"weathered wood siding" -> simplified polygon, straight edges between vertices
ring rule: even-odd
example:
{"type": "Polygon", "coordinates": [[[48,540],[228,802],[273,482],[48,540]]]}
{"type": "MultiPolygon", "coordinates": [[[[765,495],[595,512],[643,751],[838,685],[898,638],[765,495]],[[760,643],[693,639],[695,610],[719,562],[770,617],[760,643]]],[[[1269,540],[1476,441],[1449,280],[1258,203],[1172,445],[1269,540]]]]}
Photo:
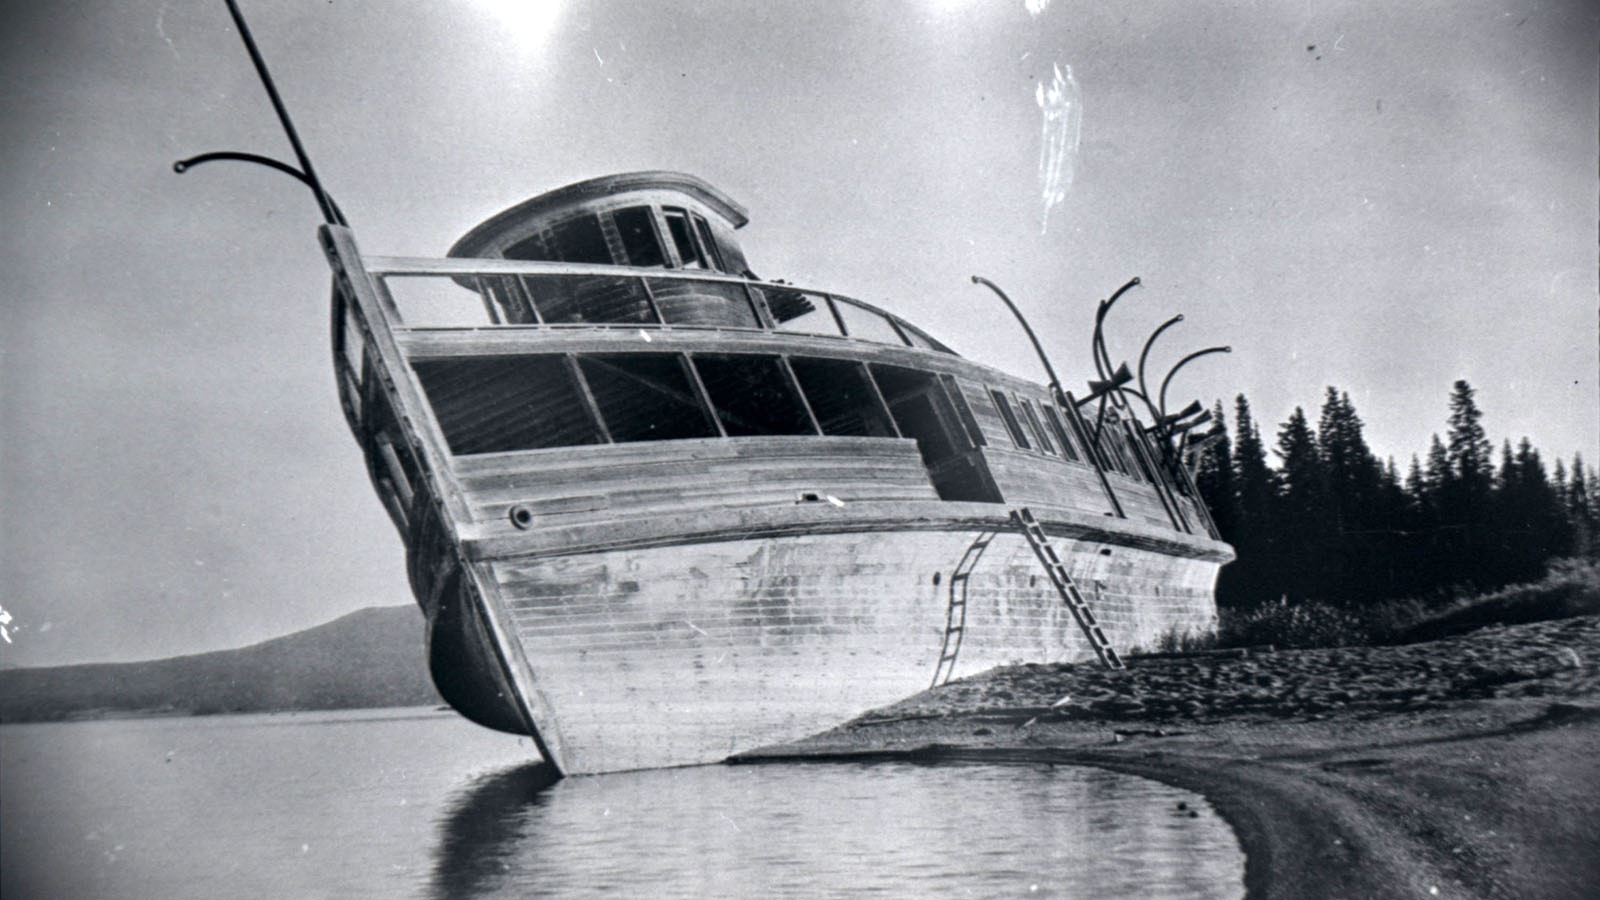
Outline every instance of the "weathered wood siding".
{"type": "Polygon", "coordinates": [[[803,502],[890,500],[937,500],[914,441],[901,439],[803,436],[728,438],[595,446],[578,449],[492,454],[454,459],[454,471],[475,523],[485,526],[479,534],[514,533],[509,511],[520,506],[532,513],[531,528],[559,525],[569,521],[748,506],[787,505],[803,502]],[[815,500],[801,500],[801,494],[814,495],[815,500]]]}
{"type": "MultiPolygon", "coordinates": [[[[607,552],[547,559],[499,559],[474,565],[497,595],[540,692],[556,717],[551,736],[567,772],[592,772],[720,760],[730,754],[813,733],[928,687],[943,644],[951,575],[974,532],[887,532],[860,534],[819,534],[607,552]]],[[[1004,532],[993,541],[968,582],[966,630],[954,674],[959,678],[1005,663],[1088,660],[1093,653],[1023,538],[1004,532]]],[[[1053,542],[1117,648],[1152,647],[1163,632],[1208,630],[1215,623],[1210,594],[1218,563],[1062,538],[1053,542]]]]}
{"type": "Polygon", "coordinates": [[[1009,505],[1023,505],[1045,503],[1062,506],[1093,514],[1110,514],[1114,512],[1094,470],[1087,466],[1000,446],[991,446],[984,451],[996,482],[1009,505]]]}

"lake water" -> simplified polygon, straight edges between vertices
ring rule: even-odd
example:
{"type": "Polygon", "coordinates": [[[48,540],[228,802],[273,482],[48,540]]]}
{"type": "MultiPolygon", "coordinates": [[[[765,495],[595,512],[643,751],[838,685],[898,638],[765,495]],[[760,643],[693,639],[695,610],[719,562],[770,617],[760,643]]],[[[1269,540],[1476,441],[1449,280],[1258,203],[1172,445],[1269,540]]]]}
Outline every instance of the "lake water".
{"type": "Polygon", "coordinates": [[[1086,768],[1013,765],[809,764],[718,766],[568,779],[545,785],[528,742],[477,728],[454,715],[427,709],[12,725],[0,727],[0,896],[78,898],[676,896],[818,896],[1231,898],[1242,896],[1243,858],[1232,832],[1200,797],[1146,780],[1086,768]]]}

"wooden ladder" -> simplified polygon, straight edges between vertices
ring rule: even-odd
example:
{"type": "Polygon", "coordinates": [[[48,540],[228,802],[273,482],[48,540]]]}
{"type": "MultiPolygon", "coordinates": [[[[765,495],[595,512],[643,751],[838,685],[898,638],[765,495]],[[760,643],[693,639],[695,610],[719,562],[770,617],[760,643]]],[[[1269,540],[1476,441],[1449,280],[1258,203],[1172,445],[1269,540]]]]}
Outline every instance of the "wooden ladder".
{"type": "Polygon", "coordinates": [[[1012,521],[1017,524],[1048,574],[1051,582],[1070,610],[1101,662],[1109,669],[1124,669],[1124,664],[1106,637],[1088,604],[1075,584],[1048,539],[1042,527],[1027,507],[1011,510],[1012,521]]]}
{"type": "Polygon", "coordinates": [[[936,687],[948,681],[952,675],[964,632],[968,586],[971,573],[985,550],[996,535],[995,531],[985,531],[978,534],[968,547],[952,573],[949,584],[949,602],[947,608],[947,619],[941,652],[930,687],[936,687]]]}

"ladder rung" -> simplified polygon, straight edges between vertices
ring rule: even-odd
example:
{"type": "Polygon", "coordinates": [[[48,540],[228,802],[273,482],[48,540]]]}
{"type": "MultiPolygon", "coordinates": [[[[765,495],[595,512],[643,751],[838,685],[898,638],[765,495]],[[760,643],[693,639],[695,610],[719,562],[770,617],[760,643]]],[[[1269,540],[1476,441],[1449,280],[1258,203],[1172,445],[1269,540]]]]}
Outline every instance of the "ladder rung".
{"type": "Polygon", "coordinates": [[[1012,520],[1017,523],[1058,593],[1074,615],[1075,619],[1099,658],[1108,668],[1119,669],[1124,667],[1119,655],[1115,651],[1055,550],[1043,528],[1026,506],[1011,510],[1012,520]]]}

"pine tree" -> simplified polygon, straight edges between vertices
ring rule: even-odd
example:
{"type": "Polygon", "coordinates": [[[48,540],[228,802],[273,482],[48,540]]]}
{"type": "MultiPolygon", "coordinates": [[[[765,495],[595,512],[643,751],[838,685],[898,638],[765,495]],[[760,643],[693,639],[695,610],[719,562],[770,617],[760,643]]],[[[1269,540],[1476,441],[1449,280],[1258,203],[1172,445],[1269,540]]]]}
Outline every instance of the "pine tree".
{"type": "Polygon", "coordinates": [[[1492,489],[1492,447],[1481,424],[1482,415],[1475,403],[1475,392],[1465,380],[1459,380],[1454,383],[1450,401],[1448,444],[1448,457],[1452,472],[1468,494],[1474,498],[1487,497],[1492,489]]]}
{"type": "Polygon", "coordinates": [[[1281,460],[1277,480],[1277,513],[1275,517],[1283,544],[1282,561],[1288,567],[1280,574],[1287,591],[1295,600],[1326,596],[1328,577],[1327,537],[1331,530],[1325,473],[1318,450],[1316,436],[1307,422],[1303,409],[1297,406],[1288,420],[1280,427],[1275,451],[1281,460]]]}
{"type": "Polygon", "coordinates": [[[1235,401],[1233,456],[1233,484],[1237,516],[1233,543],[1237,556],[1236,562],[1224,568],[1218,584],[1218,603],[1225,606],[1249,606],[1276,598],[1282,589],[1275,582],[1277,568],[1277,544],[1273,514],[1274,501],[1273,476],[1266,459],[1266,451],[1246,398],[1240,393],[1235,401]]]}
{"type": "Polygon", "coordinates": [[[1381,468],[1365,442],[1362,423],[1347,395],[1330,386],[1327,390],[1317,432],[1318,449],[1323,470],[1324,492],[1329,533],[1323,539],[1326,550],[1326,597],[1345,602],[1372,598],[1386,576],[1387,565],[1375,565],[1389,544],[1378,535],[1384,524],[1380,491],[1381,468]]]}
{"type": "Polygon", "coordinates": [[[1566,490],[1566,507],[1573,534],[1573,553],[1591,558],[1597,554],[1595,540],[1597,532],[1595,516],[1581,455],[1575,453],[1566,490]]]}
{"type": "Polygon", "coordinates": [[[1498,564],[1488,585],[1530,580],[1538,576],[1552,557],[1568,553],[1570,545],[1570,532],[1567,513],[1560,504],[1539,455],[1525,436],[1513,454],[1508,440],[1504,448],[1501,475],[1497,487],[1494,518],[1499,542],[1498,564]]]}
{"type": "Polygon", "coordinates": [[[1424,592],[1460,580],[1452,574],[1455,554],[1453,549],[1459,538],[1459,530],[1448,525],[1445,520],[1446,497],[1454,491],[1454,476],[1449,464],[1448,452],[1436,432],[1431,438],[1419,490],[1415,496],[1415,518],[1417,535],[1414,579],[1417,592],[1424,592]]]}
{"type": "Polygon", "coordinates": [[[1453,583],[1490,584],[1499,580],[1494,553],[1498,540],[1495,534],[1492,500],[1494,491],[1494,474],[1491,445],[1481,424],[1482,415],[1475,403],[1473,390],[1464,379],[1454,383],[1450,401],[1449,431],[1447,441],[1450,478],[1440,496],[1442,526],[1451,530],[1445,561],[1450,570],[1445,578],[1453,583]]]}
{"type": "Polygon", "coordinates": [[[1199,456],[1196,472],[1196,486],[1208,508],[1223,540],[1233,542],[1236,538],[1237,518],[1237,500],[1234,487],[1232,450],[1221,402],[1217,401],[1213,408],[1211,426],[1205,436],[1206,444],[1199,456]]]}

